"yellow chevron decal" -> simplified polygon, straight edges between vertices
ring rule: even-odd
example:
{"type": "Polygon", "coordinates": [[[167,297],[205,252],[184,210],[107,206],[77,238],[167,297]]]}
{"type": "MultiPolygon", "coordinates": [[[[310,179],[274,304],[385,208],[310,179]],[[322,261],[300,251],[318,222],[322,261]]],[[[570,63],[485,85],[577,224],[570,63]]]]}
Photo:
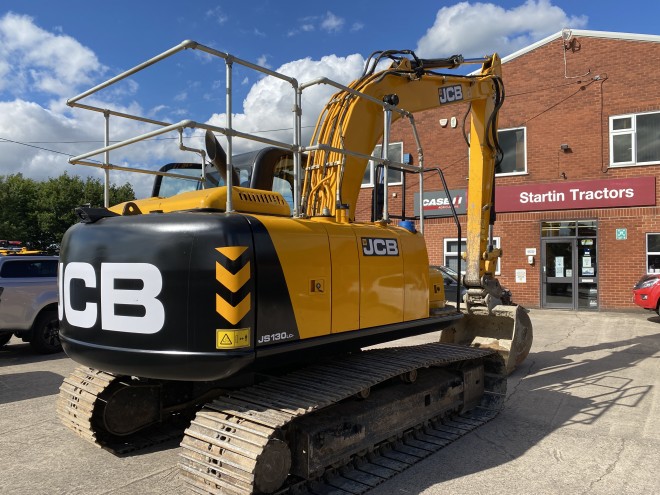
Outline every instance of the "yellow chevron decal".
{"type": "Polygon", "coordinates": [[[216,248],[216,250],[232,261],[235,261],[239,257],[247,250],[247,246],[234,246],[232,247],[228,247],[216,248]]]}
{"type": "Polygon", "coordinates": [[[247,294],[243,300],[238,305],[234,306],[229,303],[217,294],[216,295],[216,312],[233,325],[236,325],[250,310],[251,305],[250,294],[247,294]]]}
{"type": "MultiPolygon", "coordinates": [[[[250,279],[251,273],[250,261],[248,261],[239,270],[236,274],[232,273],[224,266],[228,260],[220,259],[216,264],[216,280],[235,295],[250,279]]],[[[216,293],[216,312],[232,325],[238,324],[247,314],[251,308],[251,294],[249,293],[244,297],[242,301],[235,306],[216,293]]],[[[249,246],[229,246],[225,247],[216,248],[216,251],[231,261],[237,261],[246,251],[249,246]]],[[[225,345],[221,339],[219,345],[225,345]]],[[[228,335],[226,340],[232,338],[228,335]]]]}
{"type": "Polygon", "coordinates": [[[216,280],[226,287],[232,292],[237,292],[250,278],[250,261],[234,275],[219,263],[216,261],[216,280]]]}

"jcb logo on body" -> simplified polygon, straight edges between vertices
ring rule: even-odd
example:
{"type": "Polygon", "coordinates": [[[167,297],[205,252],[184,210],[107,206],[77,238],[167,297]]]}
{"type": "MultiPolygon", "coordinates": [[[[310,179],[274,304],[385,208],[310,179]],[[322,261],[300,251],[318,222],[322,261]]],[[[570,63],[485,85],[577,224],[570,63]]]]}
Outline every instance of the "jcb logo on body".
{"type": "Polygon", "coordinates": [[[66,264],[60,263],[58,269],[58,285],[59,297],[58,314],[61,321],[64,317],[71,326],[90,329],[95,326],[100,314],[100,322],[102,330],[147,334],[155,334],[163,328],[165,321],[165,310],[163,304],[157,297],[160,293],[163,285],[162,274],[156,266],[146,263],[101,263],[99,278],[92,264],[82,262],[73,262],[66,264]],[[100,289],[100,304],[76,296],[76,304],[72,302],[72,286],[75,280],[76,289],[100,289]],[[117,314],[117,309],[120,305],[126,307],[134,307],[140,316],[129,316],[117,314]],[[127,289],[117,288],[115,281],[139,281],[134,284],[136,288],[127,289]]]}
{"type": "Polygon", "coordinates": [[[398,243],[396,239],[378,238],[361,238],[362,246],[363,256],[398,256],[399,254],[398,243]]]}
{"type": "Polygon", "coordinates": [[[452,86],[447,86],[439,88],[439,98],[440,104],[450,103],[463,100],[462,86],[458,85],[452,86]]]}

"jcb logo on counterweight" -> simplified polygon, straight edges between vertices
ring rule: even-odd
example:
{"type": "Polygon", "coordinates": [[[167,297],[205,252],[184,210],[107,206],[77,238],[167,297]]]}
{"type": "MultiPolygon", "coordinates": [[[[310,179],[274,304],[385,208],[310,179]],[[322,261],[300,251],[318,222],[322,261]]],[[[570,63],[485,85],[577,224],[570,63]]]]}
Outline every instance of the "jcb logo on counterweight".
{"type": "Polygon", "coordinates": [[[165,308],[159,297],[163,287],[163,276],[156,266],[146,263],[101,263],[98,272],[93,265],[85,262],[70,262],[58,264],[58,290],[59,294],[58,315],[60,320],[66,319],[71,326],[88,329],[94,327],[99,319],[102,330],[146,334],[155,334],[163,328],[165,321],[165,308]],[[125,288],[126,282],[138,282],[133,287],[125,288]],[[95,290],[100,291],[96,300],[93,295],[95,290]],[[132,312],[138,314],[126,314],[127,307],[132,312]]]}
{"type": "Polygon", "coordinates": [[[363,256],[398,256],[399,254],[397,239],[376,238],[361,238],[362,246],[363,256]]]}
{"type": "MultiPolygon", "coordinates": [[[[216,280],[230,292],[234,297],[249,281],[251,276],[249,260],[242,265],[236,266],[238,260],[248,248],[247,246],[236,246],[232,247],[215,248],[221,256],[216,263],[216,280]]],[[[233,304],[220,294],[216,293],[216,310],[219,315],[232,325],[238,324],[247,314],[251,308],[251,294],[248,292],[237,304],[233,304]]]]}

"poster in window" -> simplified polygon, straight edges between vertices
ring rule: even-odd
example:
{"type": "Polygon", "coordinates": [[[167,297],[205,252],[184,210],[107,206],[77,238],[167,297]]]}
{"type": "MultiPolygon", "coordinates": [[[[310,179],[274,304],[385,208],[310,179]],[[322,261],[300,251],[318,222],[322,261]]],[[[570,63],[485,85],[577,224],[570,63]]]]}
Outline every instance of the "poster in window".
{"type": "Polygon", "coordinates": [[[555,276],[558,277],[564,277],[564,257],[562,256],[557,256],[554,261],[555,263],[555,276]]]}

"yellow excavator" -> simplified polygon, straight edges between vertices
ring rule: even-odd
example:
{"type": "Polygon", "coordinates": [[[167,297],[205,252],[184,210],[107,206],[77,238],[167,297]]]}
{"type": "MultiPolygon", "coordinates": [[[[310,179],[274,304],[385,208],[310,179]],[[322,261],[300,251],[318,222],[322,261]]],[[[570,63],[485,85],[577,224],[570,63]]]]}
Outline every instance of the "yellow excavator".
{"type": "Polygon", "coordinates": [[[16,241],[0,240],[0,256],[15,255],[23,255],[42,254],[41,251],[28,249],[26,246],[23,246],[21,241],[16,241]]]}
{"type": "MultiPolygon", "coordinates": [[[[390,450],[405,443],[411,458],[430,445],[437,449],[498,414],[506,392],[506,377],[528,354],[532,341],[532,325],[523,307],[501,305],[502,288],[493,275],[500,251],[492,246],[494,175],[498,158],[497,113],[504,99],[499,56],[485,57],[478,75],[449,75],[436,70],[456,68],[467,62],[461,56],[424,61],[410,51],[384,51],[371,56],[361,77],[346,87],[325,79],[312,84],[332,84],[339,89],[325,106],[308,147],[299,144],[299,119],[293,145],[268,147],[241,157],[231,156],[232,138],[248,136],[232,128],[185,121],[176,124],[160,123],[163,132],[193,128],[206,130],[202,164],[192,189],[169,196],[162,194],[165,180],[184,178],[181,172],[195,166],[171,166],[157,178],[154,197],[108,207],[78,209],[80,221],[64,235],[59,266],[60,339],[67,354],[82,365],[63,381],[57,407],[62,422],[82,437],[112,452],[123,453],[158,442],[184,427],[180,468],[183,477],[195,493],[301,493],[359,464],[361,473],[383,478],[398,471],[390,450]],[[416,175],[422,191],[424,167],[370,155],[380,140],[387,151],[390,122],[403,117],[414,127],[414,112],[457,103],[468,103],[471,119],[465,286],[468,291],[462,308],[447,304],[442,275],[430,267],[421,219],[405,218],[395,226],[385,193],[381,217],[372,222],[355,222],[355,210],[362,180],[369,159],[382,164],[385,192],[389,168],[416,175]],[[442,330],[442,342],[409,347],[364,348],[402,338],[442,330]],[[226,153],[213,133],[228,137],[226,153]],[[387,59],[390,67],[377,71],[387,59]]],[[[179,51],[195,48],[223,58],[229,68],[241,60],[188,40],[169,51],[69,101],[70,105],[95,109],[77,101],[179,51]]],[[[86,158],[135,142],[136,138],[71,159],[72,163],[92,164],[86,158]]],[[[266,76],[283,78],[295,86],[298,115],[303,84],[261,67],[266,76]]],[[[370,483],[352,480],[364,488],[370,483]]]]}

